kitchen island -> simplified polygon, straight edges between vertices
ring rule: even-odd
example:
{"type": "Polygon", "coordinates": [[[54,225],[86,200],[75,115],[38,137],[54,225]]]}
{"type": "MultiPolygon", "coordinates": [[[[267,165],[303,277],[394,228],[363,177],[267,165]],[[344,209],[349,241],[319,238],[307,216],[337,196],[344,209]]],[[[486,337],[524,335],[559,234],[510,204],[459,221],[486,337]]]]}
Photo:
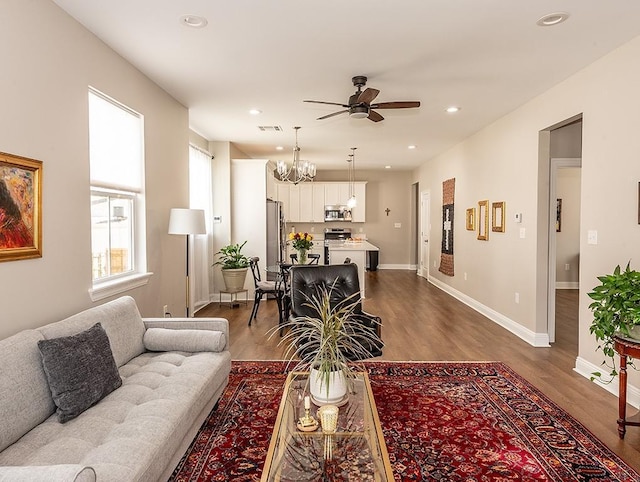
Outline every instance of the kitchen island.
{"type": "Polygon", "coordinates": [[[348,258],[358,266],[358,275],[362,299],[365,298],[365,271],[368,251],[379,251],[378,247],[366,241],[348,241],[332,241],[328,243],[329,255],[329,264],[342,264],[348,258]]]}

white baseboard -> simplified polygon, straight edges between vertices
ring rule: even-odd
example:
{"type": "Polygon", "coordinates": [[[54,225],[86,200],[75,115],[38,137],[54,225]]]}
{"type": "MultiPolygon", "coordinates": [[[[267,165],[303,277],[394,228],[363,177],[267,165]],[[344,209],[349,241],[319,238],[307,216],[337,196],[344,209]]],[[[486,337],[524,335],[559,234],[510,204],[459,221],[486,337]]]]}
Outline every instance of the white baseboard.
{"type": "Polygon", "coordinates": [[[556,282],[555,287],[557,289],[579,289],[579,282],[575,281],[571,282],[556,282]]]}
{"type": "Polygon", "coordinates": [[[524,327],[518,323],[510,319],[470,297],[435,278],[430,276],[428,280],[434,285],[488,318],[517,336],[534,347],[549,347],[549,339],[547,333],[536,333],[524,327]]]}
{"type": "Polygon", "coordinates": [[[378,269],[391,269],[410,270],[415,270],[417,269],[415,265],[405,264],[380,264],[379,266],[378,264],[378,269]]]}
{"type": "MultiPolygon", "coordinates": [[[[580,357],[577,356],[574,371],[586,378],[590,379],[593,372],[602,372],[602,367],[594,364],[580,357]]],[[[640,389],[632,385],[627,385],[627,403],[636,408],[640,408],[640,389]]],[[[592,382],[618,397],[619,395],[619,383],[617,375],[610,383],[606,384],[596,379],[592,382]]]]}

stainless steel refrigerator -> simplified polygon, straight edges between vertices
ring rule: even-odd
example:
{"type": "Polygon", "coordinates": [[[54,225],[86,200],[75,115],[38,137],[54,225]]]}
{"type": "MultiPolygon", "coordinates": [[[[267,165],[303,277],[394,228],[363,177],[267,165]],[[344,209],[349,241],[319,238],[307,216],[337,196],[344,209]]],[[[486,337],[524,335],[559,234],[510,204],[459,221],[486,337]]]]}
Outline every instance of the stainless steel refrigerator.
{"type": "MultiPolygon", "coordinates": [[[[267,200],[266,205],[267,240],[266,251],[266,266],[274,266],[283,261],[285,253],[285,233],[286,229],[285,225],[284,214],[282,210],[282,202],[278,201],[267,200]]],[[[273,273],[267,273],[267,279],[274,280],[277,275],[273,273]]]]}

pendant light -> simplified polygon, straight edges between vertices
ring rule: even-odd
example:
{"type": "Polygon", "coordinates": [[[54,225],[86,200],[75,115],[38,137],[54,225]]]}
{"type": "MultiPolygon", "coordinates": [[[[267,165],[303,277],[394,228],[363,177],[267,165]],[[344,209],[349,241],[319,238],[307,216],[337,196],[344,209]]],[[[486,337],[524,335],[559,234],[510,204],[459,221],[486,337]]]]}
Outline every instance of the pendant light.
{"type": "Polygon", "coordinates": [[[357,204],[355,193],[355,151],[358,147],[351,147],[352,152],[349,156],[349,158],[347,161],[349,164],[349,198],[347,202],[347,207],[352,210],[357,204]]]}
{"type": "Polygon", "coordinates": [[[305,181],[312,181],[316,175],[316,168],[315,164],[308,161],[301,161],[299,157],[300,155],[300,148],[298,145],[298,131],[301,127],[297,126],[295,128],[295,146],[293,150],[293,160],[291,166],[288,166],[285,161],[279,160],[276,167],[280,180],[295,184],[305,181]]]}

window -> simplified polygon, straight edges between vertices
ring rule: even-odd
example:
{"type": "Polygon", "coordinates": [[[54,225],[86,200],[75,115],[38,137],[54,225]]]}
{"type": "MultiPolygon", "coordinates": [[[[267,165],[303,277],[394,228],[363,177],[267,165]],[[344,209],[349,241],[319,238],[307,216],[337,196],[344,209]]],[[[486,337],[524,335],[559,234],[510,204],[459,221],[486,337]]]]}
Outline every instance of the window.
{"type": "Polygon", "coordinates": [[[144,169],[143,136],[143,119],[141,115],[90,88],[89,93],[89,128],[91,195],[91,231],[93,292],[98,287],[120,285],[120,289],[111,289],[102,296],[91,297],[97,299],[131,288],[125,282],[145,273],[146,265],[144,254],[144,207],[143,175],[144,169]]]}

